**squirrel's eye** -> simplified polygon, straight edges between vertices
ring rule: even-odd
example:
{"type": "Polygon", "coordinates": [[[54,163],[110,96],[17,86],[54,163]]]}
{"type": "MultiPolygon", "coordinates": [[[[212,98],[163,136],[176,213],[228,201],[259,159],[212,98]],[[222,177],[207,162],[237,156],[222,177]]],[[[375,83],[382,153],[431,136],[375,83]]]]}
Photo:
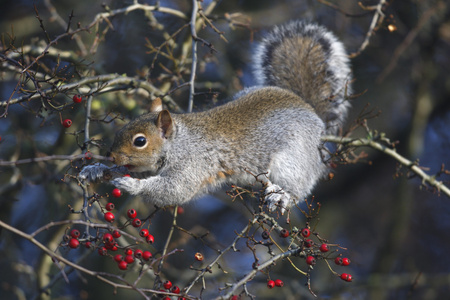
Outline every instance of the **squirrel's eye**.
{"type": "Polygon", "coordinates": [[[138,147],[142,147],[146,145],[147,141],[145,137],[143,136],[139,136],[135,138],[133,142],[134,146],[138,147]]]}

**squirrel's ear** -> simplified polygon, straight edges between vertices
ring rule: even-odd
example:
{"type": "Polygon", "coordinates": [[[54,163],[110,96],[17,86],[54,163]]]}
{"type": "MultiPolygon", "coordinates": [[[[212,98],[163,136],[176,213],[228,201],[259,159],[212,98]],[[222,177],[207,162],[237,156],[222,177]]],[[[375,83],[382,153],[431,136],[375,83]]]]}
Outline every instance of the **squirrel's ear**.
{"type": "Polygon", "coordinates": [[[162,103],[161,98],[157,97],[152,102],[150,108],[150,112],[161,112],[162,110],[162,103]]]}
{"type": "Polygon", "coordinates": [[[159,114],[156,123],[157,128],[160,130],[161,136],[163,138],[168,138],[173,132],[173,121],[170,114],[168,110],[162,110],[159,114]]]}

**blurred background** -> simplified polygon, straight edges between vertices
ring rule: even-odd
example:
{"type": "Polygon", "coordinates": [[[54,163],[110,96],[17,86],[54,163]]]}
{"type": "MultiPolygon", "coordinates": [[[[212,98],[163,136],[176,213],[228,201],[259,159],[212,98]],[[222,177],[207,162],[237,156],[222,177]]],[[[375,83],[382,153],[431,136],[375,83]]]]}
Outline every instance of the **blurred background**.
{"type": "MultiPolygon", "coordinates": [[[[314,198],[322,204],[319,218],[314,221],[315,230],[323,237],[348,249],[342,252],[353,261],[348,270],[355,277],[352,284],[345,283],[334,276],[325,264],[318,264],[312,273],[311,284],[319,299],[446,299],[450,292],[450,199],[425,186],[385,154],[368,149],[360,149],[369,155],[357,164],[338,165],[333,180],[321,183],[314,192],[314,198]]],[[[354,94],[361,94],[353,99],[348,129],[365,111],[377,116],[368,119],[368,128],[384,133],[393,141],[398,141],[397,151],[432,174],[450,166],[450,6],[445,0],[390,1],[383,11],[385,18],[374,33],[367,48],[351,60],[354,76],[354,94]]],[[[224,35],[228,42],[207,26],[197,32],[201,38],[212,43],[217,52],[199,43],[196,88],[201,94],[195,97],[195,110],[202,110],[228,100],[242,88],[253,85],[251,59],[258,41],[271,26],[293,19],[304,19],[319,23],[331,29],[343,42],[351,54],[357,52],[364,40],[375,12],[361,8],[377,5],[378,1],[356,1],[268,0],[218,1],[211,15],[214,24],[224,35]],[[226,18],[230,15],[242,25],[232,27],[226,18]]],[[[73,80],[85,76],[114,73],[145,77],[156,86],[167,91],[189,80],[189,62],[182,68],[163,55],[156,56],[150,45],[157,46],[164,42],[163,32],[173,34],[188,21],[172,15],[156,12],[150,17],[141,10],[110,18],[112,28],[104,32],[94,29],[77,35],[90,47],[99,36],[98,49],[82,49],[75,39],[64,38],[54,47],[63,52],[73,52],[72,58],[61,59],[58,69],[61,76],[73,80]]],[[[0,167],[0,220],[28,233],[52,221],[83,218],[69,212],[66,206],[81,208],[82,191],[74,180],[64,175],[77,173],[68,160],[0,167]]],[[[84,274],[71,271],[68,284],[61,279],[55,280],[49,295],[39,290],[58,274],[58,269],[48,263],[49,258],[28,241],[3,230],[0,235],[0,299],[110,299],[114,288],[84,274]]],[[[0,158],[6,161],[57,154],[81,154],[76,132],[84,127],[85,107],[69,107],[61,112],[41,109],[37,100],[9,106],[7,117],[0,119],[0,158]],[[70,129],[60,127],[60,118],[70,117],[74,123],[70,129]]],[[[26,45],[45,45],[45,36],[36,17],[35,6],[51,39],[65,31],[53,13],[53,8],[66,23],[73,10],[72,29],[89,24],[97,13],[130,5],[131,1],[51,1],[2,0],[0,4],[0,26],[2,53],[13,43],[17,50],[26,45]]],[[[219,249],[226,247],[248,222],[249,215],[238,201],[233,202],[223,191],[200,199],[186,206],[178,221],[180,226],[199,235],[209,232],[206,240],[219,249]]],[[[91,136],[99,140],[99,147],[90,147],[92,153],[105,155],[116,131],[128,120],[148,110],[148,98],[130,93],[106,93],[94,97],[92,107],[95,118],[120,114],[120,118],[110,123],[92,122],[91,136]]],[[[193,258],[193,253],[201,251],[210,262],[216,253],[203,243],[180,231],[176,231],[171,248],[183,248],[185,252],[169,257],[163,275],[182,286],[196,275],[188,266],[201,267],[193,258]]],[[[305,284],[307,279],[284,262],[271,268],[271,277],[284,279],[284,289],[269,290],[265,287],[266,277],[259,275],[246,287],[259,299],[313,299],[305,284]]],[[[237,246],[240,252],[227,255],[223,265],[235,281],[252,269],[253,256],[242,240],[237,246]]],[[[119,273],[110,261],[81,250],[62,252],[64,256],[94,270],[119,273]]],[[[162,249],[172,221],[170,211],[157,213],[152,220],[151,228],[156,239],[155,249],[162,249]]],[[[7,101],[17,84],[17,79],[3,63],[0,67],[0,101],[7,101]]],[[[37,236],[39,240],[53,250],[60,243],[65,227],[53,227],[37,236]]],[[[133,206],[144,216],[152,209],[138,198],[124,197],[116,205],[120,213],[133,206]]],[[[224,283],[222,278],[210,275],[203,299],[210,299],[224,283]]],[[[159,3],[190,15],[191,1],[159,1],[159,3]]],[[[176,90],[171,96],[183,110],[187,108],[188,88],[176,90]]],[[[140,299],[138,293],[119,290],[116,298],[140,299]]],[[[189,38],[189,30],[185,29],[173,39],[179,44],[189,38]]],[[[296,211],[290,218],[300,226],[305,222],[302,214],[296,211]]],[[[112,186],[98,185],[95,190],[101,194],[109,191],[112,186]]],[[[70,95],[58,95],[57,101],[70,103],[70,95]]],[[[351,135],[365,137],[367,133],[359,128],[351,135]]],[[[54,58],[43,58],[46,65],[55,66],[54,58]]],[[[449,185],[449,175],[439,178],[449,185]]],[[[206,0],[201,4],[206,8],[211,1],[206,0]]],[[[153,5],[156,1],[138,1],[153,5]]],[[[183,50],[174,47],[174,55],[183,50]]]]}

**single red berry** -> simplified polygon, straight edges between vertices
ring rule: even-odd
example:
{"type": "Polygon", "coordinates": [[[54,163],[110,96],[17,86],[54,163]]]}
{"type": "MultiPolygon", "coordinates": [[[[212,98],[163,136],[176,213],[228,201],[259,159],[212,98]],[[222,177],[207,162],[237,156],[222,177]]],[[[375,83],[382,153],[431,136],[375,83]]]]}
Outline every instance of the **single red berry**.
{"type": "Polygon", "coordinates": [[[114,214],[110,212],[106,212],[104,215],[104,218],[106,221],[111,223],[114,222],[115,218],[114,214]]]}
{"type": "Polygon", "coordinates": [[[154,242],[154,238],[153,235],[150,234],[146,237],[146,241],[151,244],[155,243],[154,242]]]}
{"type": "Polygon", "coordinates": [[[74,238],[73,238],[69,240],[68,246],[73,249],[75,249],[79,247],[80,243],[78,239],[74,238]]]}
{"type": "Polygon", "coordinates": [[[91,243],[92,242],[89,241],[85,242],[85,247],[89,249],[90,247],[91,249],[91,243]]]}
{"type": "Polygon", "coordinates": [[[123,255],[119,254],[117,254],[114,256],[114,260],[117,262],[121,262],[123,259],[123,255]]]}
{"type": "Polygon", "coordinates": [[[107,203],[105,207],[106,210],[108,211],[112,211],[115,207],[114,203],[110,203],[112,202],[108,203],[107,203]]]}
{"type": "Polygon", "coordinates": [[[78,94],[77,94],[73,96],[73,102],[76,103],[80,103],[82,100],[82,96],[78,94]]]}
{"type": "Polygon", "coordinates": [[[234,295],[229,299],[232,300],[240,300],[240,296],[236,295],[234,295]]]}
{"type": "Polygon", "coordinates": [[[340,276],[341,279],[345,281],[350,282],[352,281],[352,277],[351,275],[346,273],[342,273],[340,276]]]}
{"type": "Polygon", "coordinates": [[[92,159],[93,156],[91,152],[89,151],[87,151],[84,156],[86,160],[88,160],[92,159]]]}
{"type": "Polygon", "coordinates": [[[132,224],[133,227],[140,227],[142,225],[142,221],[138,218],[134,218],[136,219],[133,219],[132,224]]]}
{"type": "Polygon", "coordinates": [[[130,174],[127,174],[123,175],[123,177],[131,177],[131,175],[130,174]]]}
{"type": "Polygon", "coordinates": [[[112,245],[110,250],[114,251],[113,252],[118,250],[118,244],[116,243],[112,245]]]}
{"type": "Polygon", "coordinates": [[[125,261],[120,261],[118,264],[119,269],[123,270],[127,270],[128,263],[125,261]]]}
{"type": "Polygon", "coordinates": [[[164,288],[166,289],[170,289],[172,286],[172,285],[171,281],[167,280],[163,283],[164,288]]]}
{"type": "Polygon", "coordinates": [[[65,119],[62,124],[64,126],[62,127],[69,128],[72,124],[72,120],[70,119],[65,119]]]}
{"type": "Polygon", "coordinates": [[[178,300],[188,300],[184,297],[179,297],[178,300]]]}
{"type": "Polygon", "coordinates": [[[172,293],[179,294],[180,292],[180,288],[177,286],[173,286],[170,290],[172,293]]]}
{"type": "Polygon", "coordinates": [[[133,219],[136,218],[137,214],[136,210],[132,209],[130,209],[127,211],[127,215],[129,219],[133,219]]]}
{"type": "Polygon", "coordinates": [[[269,239],[270,235],[269,231],[266,230],[262,232],[262,238],[265,239],[269,239]]]}
{"type": "Polygon", "coordinates": [[[144,251],[142,254],[142,258],[147,261],[151,258],[152,258],[152,253],[149,251],[144,251]]]}
{"type": "Polygon", "coordinates": [[[130,264],[134,263],[135,259],[132,255],[127,255],[126,257],[125,255],[124,261],[125,261],[129,264],[130,264]]]}
{"type": "Polygon", "coordinates": [[[104,256],[107,254],[107,249],[105,247],[102,247],[98,248],[98,251],[99,255],[104,256]]]}
{"type": "Polygon", "coordinates": [[[309,237],[310,235],[310,230],[307,228],[303,228],[301,231],[302,236],[305,237],[309,237]]]}
{"type": "Polygon", "coordinates": [[[139,233],[140,236],[143,237],[147,237],[149,235],[149,231],[146,229],[141,229],[139,233]]]}
{"type": "Polygon", "coordinates": [[[142,257],[143,253],[143,251],[139,249],[136,249],[134,252],[134,257],[138,258],[139,259],[142,257]]]}
{"type": "Polygon", "coordinates": [[[267,285],[268,288],[271,289],[275,286],[275,282],[272,280],[268,280],[267,285]]]}
{"type": "Polygon", "coordinates": [[[113,234],[107,233],[106,232],[103,236],[103,241],[105,244],[109,244],[110,245],[114,244],[114,239],[112,235],[113,234]]]}
{"type": "Polygon", "coordinates": [[[112,194],[113,197],[118,198],[122,195],[122,193],[120,189],[116,188],[114,189],[113,189],[111,194],[112,194]]]}
{"type": "Polygon", "coordinates": [[[316,263],[316,259],[312,256],[308,256],[306,259],[306,263],[309,265],[315,265],[316,263]]]}
{"type": "Polygon", "coordinates": [[[283,281],[279,279],[276,279],[275,281],[275,285],[278,287],[283,287],[284,285],[283,281]]]}
{"type": "Polygon", "coordinates": [[[70,233],[70,234],[72,238],[76,238],[76,239],[80,237],[81,234],[79,230],[75,229],[73,229],[70,233]]]}
{"type": "Polygon", "coordinates": [[[343,266],[347,266],[350,265],[350,259],[346,258],[342,258],[342,264],[343,266]]]}
{"type": "Polygon", "coordinates": [[[179,215],[183,214],[185,210],[184,209],[183,207],[179,206],[177,208],[177,214],[179,215]]]}
{"type": "Polygon", "coordinates": [[[204,257],[202,253],[198,252],[194,255],[194,256],[197,261],[203,261],[204,257]]]}
{"type": "Polygon", "coordinates": [[[112,235],[114,238],[118,238],[121,237],[121,233],[117,230],[114,230],[112,234],[112,235]]]}
{"type": "Polygon", "coordinates": [[[305,242],[304,243],[305,247],[309,248],[313,246],[314,244],[314,243],[311,239],[307,239],[303,241],[305,242]]]}
{"type": "Polygon", "coordinates": [[[133,255],[133,250],[129,248],[125,250],[125,254],[128,255],[133,255]]]}
{"type": "Polygon", "coordinates": [[[343,261],[344,260],[340,257],[336,257],[334,261],[336,265],[342,265],[343,261]]]}
{"type": "Polygon", "coordinates": [[[280,232],[280,236],[284,238],[288,237],[289,235],[289,231],[286,229],[282,229],[280,232]]]}
{"type": "Polygon", "coordinates": [[[327,252],[329,251],[329,247],[328,245],[324,243],[325,244],[321,244],[320,248],[319,248],[321,252],[327,252]]]}

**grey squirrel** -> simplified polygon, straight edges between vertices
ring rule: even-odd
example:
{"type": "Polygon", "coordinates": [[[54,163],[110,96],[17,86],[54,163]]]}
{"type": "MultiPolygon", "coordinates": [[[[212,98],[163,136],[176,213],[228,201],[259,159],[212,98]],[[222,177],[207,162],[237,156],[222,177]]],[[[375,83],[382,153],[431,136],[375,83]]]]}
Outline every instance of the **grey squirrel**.
{"type": "Polygon", "coordinates": [[[309,195],[319,179],[326,173],[327,167],[321,156],[321,136],[325,134],[336,134],[343,123],[349,107],[346,95],[351,92],[350,85],[352,78],[349,61],[342,43],[324,27],[299,21],[293,21],[284,25],[275,27],[261,42],[254,59],[255,71],[258,86],[246,89],[237,94],[232,101],[207,111],[184,114],[170,114],[157,100],[153,105],[151,111],[130,122],[117,132],[110,153],[116,166],[111,167],[101,164],[95,164],[84,167],[78,176],[82,180],[110,180],[116,187],[134,195],[141,194],[152,203],[159,206],[181,204],[221,186],[225,183],[244,184],[255,183],[255,174],[265,183],[265,199],[270,209],[280,208],[282,213],[295,202],[309,195]],[[134,177],[123,177],[124,173],[131,173],[134,177]]]}

